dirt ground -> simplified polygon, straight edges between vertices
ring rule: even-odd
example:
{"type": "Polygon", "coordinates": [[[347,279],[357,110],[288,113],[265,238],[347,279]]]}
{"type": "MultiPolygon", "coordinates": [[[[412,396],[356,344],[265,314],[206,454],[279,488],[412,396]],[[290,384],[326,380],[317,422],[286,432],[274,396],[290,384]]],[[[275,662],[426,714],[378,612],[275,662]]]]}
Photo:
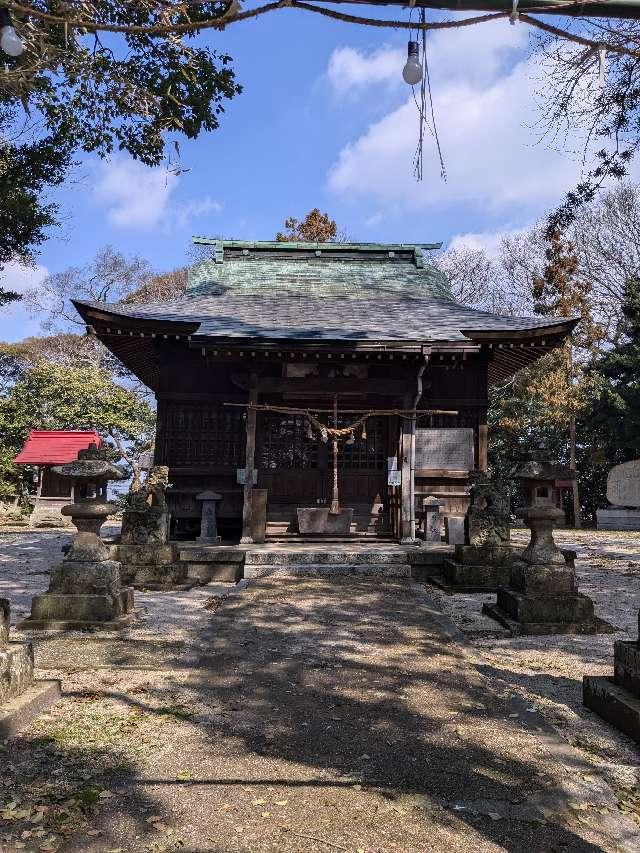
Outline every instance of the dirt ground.
{"type": "MultiPolygon", "coordinates": [[[[0,850],[87,851],[346,851],[376,853],[439,851],[634,851],[640,849],[639,755],[630,742],[580,706],[581,674],[611,672],[613,639],[636,634],[640,592],[640,536],[560,533],[559,539],[578,543],[581,589],[594,597],[598,614],[627,631],[593,638],[511,638],[476,615],[483,596],[445,597],[412,582],[366,578],[260,579],[241,589],[220,585],[179,593],[137,593],[140,621],[124,633],[27,635],[16,630],[13,639],[34,639],[39,675],[63,679],[64,699],[16,739],[0,746],[0,850]]],[[[12,598],[16,620],[27,614],[30,597],[47,586],[47,573],[68,536],[51,532],[0,536],[0,594],[12,598]]]]}

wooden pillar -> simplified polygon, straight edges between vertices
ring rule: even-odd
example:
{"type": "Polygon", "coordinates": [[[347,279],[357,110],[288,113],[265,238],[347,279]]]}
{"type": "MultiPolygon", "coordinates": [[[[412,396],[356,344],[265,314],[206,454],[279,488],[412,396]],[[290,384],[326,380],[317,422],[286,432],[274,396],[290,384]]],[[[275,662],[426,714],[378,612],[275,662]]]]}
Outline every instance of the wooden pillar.
{"type": "Polygon", "coordinates": [[[488,427],[486,421],[486,410],[483,410],[479,417],[478,430],[478,454],[476,466],[480,471],[487,472],[488,468],[488,427]]]}
{"type": "MultiPolygon", "coordinates": [[[[411,420],[405,416],[401,421],[400,461],[401,465],[401,540],[411,540],[411,502],[413,491],[411,480],[412,473],[411,466],[411,420]]],[[[404,409],[412,408],[412,398],[407,394],[404,399],[404,409]]]]}
{"type": "MultiPolygon", "coordinates": [[[[255,408],[248,408],[246,415],[246,442],[245,465],[245,478],[243,502],[243,519],[241,544],[253,544],[252,525],[252,506],[253,474],[255,462],[255,447],[257,412],[255,408]]],[[[249,403],[255,407],[258,399],[257,380],[256,375],[252,373],[249,395],[249,403]]]]}

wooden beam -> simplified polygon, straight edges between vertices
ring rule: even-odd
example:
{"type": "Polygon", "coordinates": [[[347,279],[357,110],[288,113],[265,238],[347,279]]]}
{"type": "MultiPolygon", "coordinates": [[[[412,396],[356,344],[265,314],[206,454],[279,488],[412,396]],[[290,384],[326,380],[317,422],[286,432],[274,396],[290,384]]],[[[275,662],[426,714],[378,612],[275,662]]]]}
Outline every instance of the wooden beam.
{"type": "Polygon", "coordinates": [[[302,391],[312,394],[317,392],[342,393],[365,393],[386,396],[404,395],[409,389],[411,383],[406,380],[380,379],[375,378],[367,379],[344,377],[329,378],[325,377],[310,376],[301,378],[295,377],[261,377],[260,388],[262,394],[275,393],[282,393],[302,391]]]}
{"type": "MultiPolygon", "coordinates": [[[[519,0],[518,9],[523,12],[529,10],[548,15],[577,15],[581,17],[595,17],[633,19],[640,18],[640,0],[603,0],[599,3],[587,5],[576,2],[559,3],[558,0],[519,0]]],[[[512,0],[417,0],[409,3],[405,0],[331,0],[335,3],[364,4],[374,6],[400,6],[404,8],[408,5],[417,8],[448,10],[458,12],[464,11],[473,12],[511,12],[513,8],[512,0]]]]}
{"type": "MultiPolygon", "coordinates": [[[[246,412],[246,441],[245,464],[245,481],[243,499],[243,522],[241,544],[248,544],[253,543],[252,527],[253,515],[252,501],[253,475],[255,460],[255,446],[257,413],[256,408],[248,408],[246,412]]],[[[252,374],[249,395],[249,402],[253,407],[257,404],[258,398],[257,379],[256,375],[252,374]]]]}
{"type": "MultiPolygon", "coordinates": [[[[411,497],[412,493],[411,482],[411,420],[407,418],[402,418],[401,445],[401,539],[411,539],[411,497]]],[[[406,394],[404,398],[404,405],[407,409],[412,406],[413,400],[410,394],[406,394]]]]}

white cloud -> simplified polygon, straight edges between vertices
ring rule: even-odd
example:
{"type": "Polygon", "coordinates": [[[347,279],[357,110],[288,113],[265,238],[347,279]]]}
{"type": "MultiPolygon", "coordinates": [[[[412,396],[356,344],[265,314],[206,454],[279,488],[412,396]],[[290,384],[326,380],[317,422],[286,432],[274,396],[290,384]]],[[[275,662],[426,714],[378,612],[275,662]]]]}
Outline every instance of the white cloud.
{"type": "Polygon", "coordinates": [[[185,203],[174,206],[171,212],[171,217],[177,226],[184,229],[190,225],[191,221],[210,213],[218,213],[222,211],[222,205],[208,196],[201,200],[191,200],[185,203]]]}
{"type": "MultiPolygon", "coordinates": [[[[580,175],[580,160],[546,146],[536,125],[539,120],[536,94],[543,80],[538,59],[527,59],[523,52],[527,36],[526,27],[508,27],[503,20],[495,24],[438,33],[428,42],[433,94],[438,130],[447,169],[447,183],[442,182],[433,139],[427,132],[424,149],[424,181],[417,183],[412,168],[418,134],[418,114],[412,96],[372,124],[357,138],[344,146],[328,173],[329,186],[336,194],[361,198],[386,210],[416,209],[463,203],[495,216],[532,219],[538,211],[560,200],[564,191],[573,185],[580,175]]],[[[372,68],[370,79],[375,80],[383,64],[373,55],[360,54],[360,66],[350,54],[345,67],[357,69],[351,77],[345,73],[342,81],[353,80],[352,86],[362,86],[367,78],[366,68],[372,68]]],[[[375,98],[375,86],[371,86],[367,96],[375,98]]],[[[400,76],[400,66],[388,73],[400,76]]]]}
{"type": "Polygon", "coordinates": [[[405,59],[401,50],[387,46],[383,46],[367,54],[361,52],[351,47],[342,47],[334,49],[330,57],[326,75],[335,93],[339,95],[343,95],[354,89],[378,83],[384,83],[389,86],[398,86],[403,82],[400,75],[405,59]]]}
{"type": "Polygon", "coordinates": [[[117,156],[107,163],[99,163],[95,189],[98,202],[107,209],[107,221],[115,227],[147,230],[161,226],[165,232],[187,228],[193,219],[222,209],[220,203],[208,196],[202,199],[189,199],[184,202],[174,201],[174,194],[178,187],[180,179],[176,173],[163,167],[147,167],[129,157],[117,156]]]}
{"type": "MultiPolygon", "coordinates": [[[[39,319],[31,316],[20,302],[14,302],[0,310],[0,340],[14,342],[39,333],[39,319]]],[[[27,267],[14,263],[8,263],[0,272],[0,285],[3,289],[23,294],[26,290],[38,285],[49,273],[45,266],[27,267]]]]}
{"type": "Polygon", "coordinates": [[[500,230],[474,233],[464,233],[456,235],[451,239],[448,245],[448,249],[460,249],[481,250],[485,252],[489,257],[494,258],[498,256],[501,244],[504,238],[516,235],[522,233],[532,227],[533,223],[521,228],[513,228],[505,227],[500,230]]]}
{"type": "MultiPolygon", "coordinates": [[[[434,81],[452,81],[471,78],[477,83],[492,79],[513,60],[514,55],[522,51],[528,41],[526,27],[510,27],[501,22],[499,26],[472,27],[436,32],[427,39],[427,54],[431,75],[434,81]]],[[[334,49],[329,59],[326,75],[334,91],[338,95],[382,83],[390,87],[407,88],[401,75],[406,58],[406,49],[385,45],[365,52],[347,45],[334,49]]]]}
{"type": "Polygon", "coordinates": [[[163,167],[151,168],[129,158],[116,157],[109,162],[100,164],[98,181],[95,187],[98,201],[107,207],[107,218],[110,223],[119,227],[150,228],[156,225],[164,218],[171,195],[177,185],[177,176],[163,167]]]}

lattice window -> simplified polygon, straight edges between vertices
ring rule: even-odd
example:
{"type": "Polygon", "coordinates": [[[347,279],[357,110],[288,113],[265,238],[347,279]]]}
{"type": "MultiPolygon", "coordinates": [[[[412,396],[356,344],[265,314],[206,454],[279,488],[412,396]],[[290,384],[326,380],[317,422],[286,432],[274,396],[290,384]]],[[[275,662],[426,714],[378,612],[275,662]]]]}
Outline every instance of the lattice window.
{"type": "Polygon", "coordinates": [[[206,405],[182,404],[176,403],[167,405],[164,411],[164,427],[162,431],[162,458],[164,463],[171,466],[228,467],[236,468],[243,466],[246,440],[244,413],[240,410],[227,409],[206,405]]]}
{"type": "MultiPolygon", "coordinates": [[[[354,433],[355,439],[355,444],[346,444],[343,440],[339,444],[339,452],[338,463],[341,468],[354,470],[361,469],[383,469],[386,465],[386,431],[384,427],[384,421],[382,417],[372,417],[366,421],[366,438],[362,439],[362,427],[358,428],[354,433]]],[[[342,419],[339,415],[338,422],[340,427],[346,426],[350,422],[348,417],[342,419]]]]}
{"type": "Polygon", "coordinates": [[[318,443],[316,438],[310,439],[307,435],[307,422],[305,417],[300,415],[283,415],[275,413],[260,413],[257,425],[257,467],[270,470],[318,468],[318,443]]]}

